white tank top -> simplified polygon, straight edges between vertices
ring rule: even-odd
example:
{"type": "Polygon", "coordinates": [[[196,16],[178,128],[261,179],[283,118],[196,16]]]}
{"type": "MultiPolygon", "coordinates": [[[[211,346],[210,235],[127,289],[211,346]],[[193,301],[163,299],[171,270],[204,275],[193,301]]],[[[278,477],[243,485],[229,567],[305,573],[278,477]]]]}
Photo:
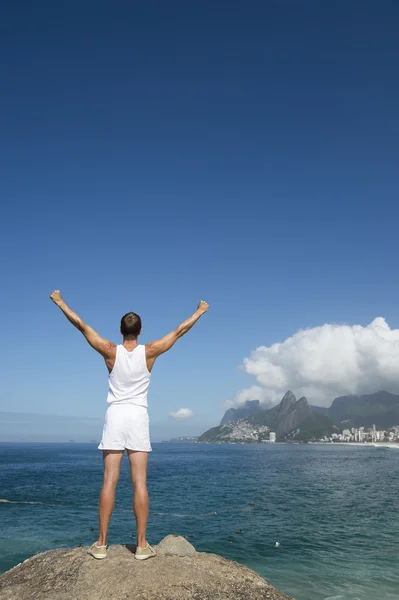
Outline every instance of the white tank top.
{"type": "Polygon", "coordinates": [[[146,362],[145,345],[139,345],[131,352],[127,351],[124,346],[118,345],[116,351],[116,357],[114,366],[109,376],[109,387],[107,401],[109,405],[119,404],[141,406],[147,408],[147,396],[151,375],[147,368],[146,362]]]}

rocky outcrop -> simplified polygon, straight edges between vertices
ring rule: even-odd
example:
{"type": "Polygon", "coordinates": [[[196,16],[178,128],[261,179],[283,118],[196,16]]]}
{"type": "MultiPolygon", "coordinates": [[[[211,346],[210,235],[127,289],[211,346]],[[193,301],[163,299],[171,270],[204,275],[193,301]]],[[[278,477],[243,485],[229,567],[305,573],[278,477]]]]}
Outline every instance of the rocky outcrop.
{"type": "Polygon", "coordinates": [[[306,398],[302,397],[300,400],[296,401],[294,396],[294,401],[288,405],[288,403],[283,407],[284,398],[280,406],[281,410],[278,421],[278,425],[276,433],[278,438],[281,438],[291,431],[298,428],[301,423],[312,417],[312,412],[306,398]]]}
{"type": "Polygon", "coordinates": [[[231,408],[226,411],[221,421],[220,425],[224,425],[241,419],[246,418],[262,410],[260,406],[260,400],[247,400],[244,406],[237,408],[231,408]]]}
{"type": "Polygon", "coordinates": [[[33,557],[2,575],[0,579],[0,600],[100,600],[104,598],[111,600],[292,600],[287,596],[281,593],[254,572],[235,562],[227,560],[217,555],[197,552],[184,538],[177,536],[167,536],[156,548],[157,556],[146,561],[134,560],[133,547],[115,545],[110,547],[106,560],[96,560],[87,554],[87,549],[83,548],[53,550],[33,557]]]}
{"type": "Polygon", "coordinates": [[[281,417],[291,410],[293,406],[297,401],[295,396],[291,390],[288,390],[287,392],[282,399],[279,406],[279,416],[281,417]]]}

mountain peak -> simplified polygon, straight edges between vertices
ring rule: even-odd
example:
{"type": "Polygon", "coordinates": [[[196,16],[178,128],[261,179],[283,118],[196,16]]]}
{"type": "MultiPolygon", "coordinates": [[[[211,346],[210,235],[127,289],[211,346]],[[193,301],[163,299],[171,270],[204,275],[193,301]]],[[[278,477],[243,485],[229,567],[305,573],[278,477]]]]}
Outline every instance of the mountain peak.
{"type": "Polygon", "coordinates": [[[298,405],[309,406],[308,402],[306,397],[302,397],[298,400],[297,405],[298,407],[298,405]]]}
{"type": "Polygon", "coordinates": [[[259,400],[247,400],[244,405],[237,408],[231,408],[226,411],[221,421],[220,425],[224,425],[241,419],[246,418],[260,411],[261,411],[260,402],[259,400]]]}
{"type": "Polygon", "coordinates": [[[246,400],[245,405],[247,408],[255,410],[255,409],[259,408],[260,404],[260,400],[246,400]]]}
{"type": "Polygon", "coordinates": [[[292,406],[296,403],[296,398],[292,391],[289,390],[284,396],[280,403],[279,408],[280,414],[283,414],[287,412],[290,408],[292,406]]]}
{"type": "Polygon", "coordinates": [[[302,396],[297,402],[293,392],[287,392],[280,405],[278,426],[277,431],[277,437],[280,437],[299,427],[301,423],[307,419],[312,418],[312,412],[310,407],[306,398],[302,396]]]}

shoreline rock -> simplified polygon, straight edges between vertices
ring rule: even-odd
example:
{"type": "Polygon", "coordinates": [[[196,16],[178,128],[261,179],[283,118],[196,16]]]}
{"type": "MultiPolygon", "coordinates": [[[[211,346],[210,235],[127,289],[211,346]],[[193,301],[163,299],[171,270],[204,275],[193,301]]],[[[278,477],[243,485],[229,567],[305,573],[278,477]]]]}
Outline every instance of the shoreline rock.
{"type": "Polygon", "coordinates": [[[182,537],[169,535],[156,546],[157,556],[146,561],[136,561],[133,555],[134,546],[113,545],[109,547],[107,560],[96,560],[87,554],[87,548],[57,549],[33,556],[0,576],[0,600],[98,600],[105,598],[114,600],[293,600],[277,590],[253,571],[244,566],[216,555],[196,551],[190,543],[182,537]]]}

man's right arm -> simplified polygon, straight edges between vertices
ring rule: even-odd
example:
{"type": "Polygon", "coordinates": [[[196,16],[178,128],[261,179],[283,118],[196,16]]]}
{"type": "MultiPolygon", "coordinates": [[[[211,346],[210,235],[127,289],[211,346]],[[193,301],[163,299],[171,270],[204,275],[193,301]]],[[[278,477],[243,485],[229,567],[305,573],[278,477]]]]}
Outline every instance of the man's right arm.
{"type": "Polygon", "coordinates": [[[146,344],[146,357],[147,367],[150,372],[157,357],[171,349],[177,340],[187,333],[199,319],[208,310],[209,306],[206,302],[201,301],[198,306],[197,310],[193,314],[193,315],[176,328],[174,331],[168,334],[161,339],[146,344]]]}

